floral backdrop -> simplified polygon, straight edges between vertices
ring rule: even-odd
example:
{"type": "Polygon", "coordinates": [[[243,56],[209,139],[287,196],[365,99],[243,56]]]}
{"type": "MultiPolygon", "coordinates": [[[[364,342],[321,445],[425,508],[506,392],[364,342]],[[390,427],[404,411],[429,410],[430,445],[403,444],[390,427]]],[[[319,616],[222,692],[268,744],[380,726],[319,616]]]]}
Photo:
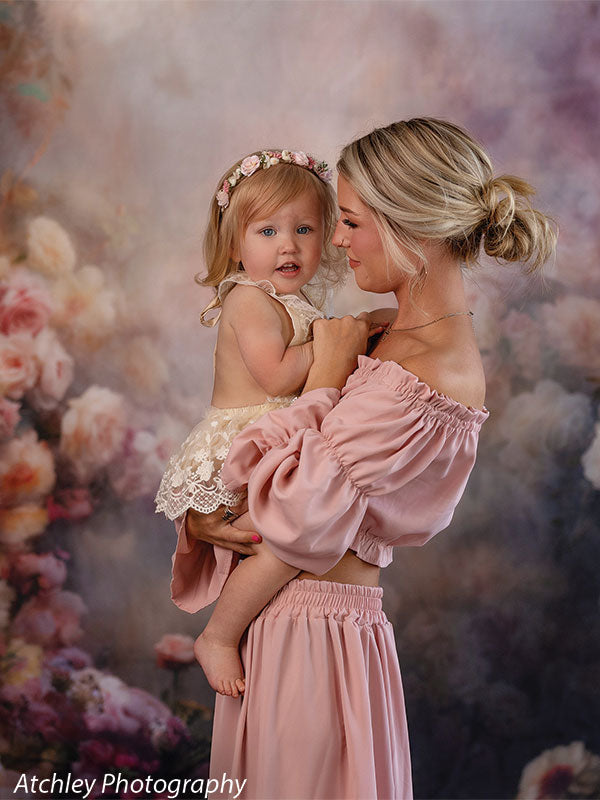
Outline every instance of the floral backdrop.
{"type": "MultiPolygon", "coordinates": [[[[332,161],[340,145],[377,124],[421,114],[454,119],[484,141],[500,171],[519,173],[538,187],[538,205],[559,221],[559,252],[541,279],[528,280],[517,270],[485,262],[468,285],[487,376],[490,419],[484,427],[477,466],[449,531],[421,549],[401,551],[382,576],[386,609],[395,626],[409,712],[416,798],[600,797],[600,626],[598,621],[600,537],[600,275],[598,130],[600,71],[600,6],[595,2],[263,2],[24,2],[0,3],[0,723],[1,795],[23,774],[206,776],[213,697],[190,648],[207,616],[188,616],[169,603],[169,567],[174,538],[170,523],[154,514],[152,499],[168,455],[199,417],[209,399],[213,333],[200,328],[197,315],[209,296],[191,281],[201,265],[199,244],[212,186],[227,164],[255,148],[285,146],[306,149],[332,161]]],[[[354,312],[381,302],[348,284],[333,301],[337,313],[354,312]]]]}

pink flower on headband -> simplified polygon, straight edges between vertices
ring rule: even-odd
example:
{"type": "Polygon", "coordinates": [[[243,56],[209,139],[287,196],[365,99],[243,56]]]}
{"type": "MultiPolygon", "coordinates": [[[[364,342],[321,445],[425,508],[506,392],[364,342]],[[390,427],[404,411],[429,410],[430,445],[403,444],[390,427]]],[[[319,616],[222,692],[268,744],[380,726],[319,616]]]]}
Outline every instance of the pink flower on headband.
{"type": "Polygon", "coordinates": [[[309,166],[309,158],[306,153],[302,151],[294,152],[291,155],[293,163],[300,166],[305,166],[305,167],[309,166]]]}
{"type": "Polygon", "coordinates": [[[253,174],[259,167],[261,162],[260,157],[256,155],[252,155],[247,157],[241,162],[240,167],[241,172],[245,176],[249,176],[253,174]]]}
{"type": "Polygon", "coordinates": [[[225,189],[223,189],[218,192],[216,196],[217,202],[221,209],[225,209],[229,204],[229,192],[225,189]]]}

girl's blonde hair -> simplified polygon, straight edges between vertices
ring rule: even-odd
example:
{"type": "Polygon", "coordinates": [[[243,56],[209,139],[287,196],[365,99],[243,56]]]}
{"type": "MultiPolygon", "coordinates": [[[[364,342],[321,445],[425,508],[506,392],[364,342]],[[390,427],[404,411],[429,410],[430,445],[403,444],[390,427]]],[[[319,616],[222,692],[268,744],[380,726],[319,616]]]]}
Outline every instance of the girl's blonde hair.
{"type": "Polygon", "coordinates": [[[511,175],[494,176],[490,159],[480,145],[463,129],[446,121],[429,118],[416,118],[377,129],[345,146],[337,164],[338,172],[350,183],[361,199],[371,210],[381,236],[388,263],[395,265],[405,273],[413,289],[423,275],[417,264],[426,264],[426,257],[418,241],[442,241],[466,267],[477,263],[481,244],[488,255],[506,262],[524,262],[530,274],[538,269],[555,250],[557,236],[552,220],[532,207],[530,199],[535,190],[522,179],[511,175]],[[415,255],[416,264],[402,253],[402,248],[415,255]]]}
{"type": "MultiPolygon", "coordinates": [[[[306,192],[313,192],[320,205],[323,216],[323,253],[320,266],[309,286],[311,299],[319,306],[324,302],[327,289],[342,282],[347,271],[344,253],[331,242],[337,219],[337,208],[335,195],[331,186],[308,169],[293,163],[281,162],[266,169],[259,169],[253,174],[242,179],[231,192],[229,203],[226,209],[221,210],[214,194],[210,207],[208,223],[204,239],[204,257],[207,270],[207,276],[196,275],[195,280],[203,286],[217,287],[226,276],[239,270],[239,264],[232,259],[232,255],[252,219],[267,216],[295,198],[306,192]]],[[[220,309],[221,303],[218,294],[200,314],[202,325],[213,326],[219,317],[207,318],[207,313],[220,309]]],[[[218,184],[219,189],[227,177],[241,164],[239,160],[222,176],[218,184]]]]}

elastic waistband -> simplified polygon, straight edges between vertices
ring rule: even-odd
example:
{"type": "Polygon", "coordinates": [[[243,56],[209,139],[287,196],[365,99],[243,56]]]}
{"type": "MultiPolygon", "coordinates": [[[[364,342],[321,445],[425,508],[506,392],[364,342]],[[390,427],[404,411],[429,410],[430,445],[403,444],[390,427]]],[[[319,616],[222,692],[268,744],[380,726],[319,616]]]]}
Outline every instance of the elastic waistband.
{"type": "Polygon", "coordinates": [[[382,601],[383,591],[382,587],[376,587],[306,579],[293,579],[280,590],[268,606],[269,609],[276,610],[284,607],[297,606],[345,611],[353,609],[360,611],[382,612],[382,601]]]}

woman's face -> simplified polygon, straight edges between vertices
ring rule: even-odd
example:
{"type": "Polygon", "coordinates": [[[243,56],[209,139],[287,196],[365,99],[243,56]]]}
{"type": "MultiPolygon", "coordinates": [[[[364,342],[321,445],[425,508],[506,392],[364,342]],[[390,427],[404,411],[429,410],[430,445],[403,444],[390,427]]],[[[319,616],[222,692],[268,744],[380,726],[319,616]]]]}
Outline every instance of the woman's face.
{"type": "Polygon", "coordinates": [[[346,248],[350,266],[354,272],[357,285],[364,290],[379,293],[394,291],[402,281],[401,273],[392,266],[387,265],[385,251],[372,212],[362,201],[351,185],[342,175],[338,177],[338,202],[341,212],[332,241],[335,246],[346,248]]]}

